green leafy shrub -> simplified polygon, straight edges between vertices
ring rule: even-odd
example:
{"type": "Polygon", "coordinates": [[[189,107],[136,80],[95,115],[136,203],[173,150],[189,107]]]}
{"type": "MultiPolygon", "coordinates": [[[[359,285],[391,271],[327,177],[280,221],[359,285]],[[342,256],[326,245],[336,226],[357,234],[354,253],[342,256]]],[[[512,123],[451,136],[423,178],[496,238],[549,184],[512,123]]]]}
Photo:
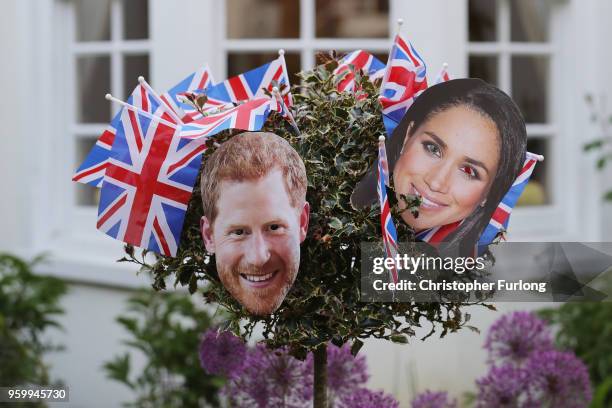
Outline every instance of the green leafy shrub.
{"type": "Polygon", "coordinates": [[[52,384],[49,374],[49,368],[42,358],[48,352],[61,349],[61,347],[45,342],[42,335],[48,327],[60,327],[56,318],[64,312],[59,305],[60,298],[67,292],[66,284],[57,278],[35,275],[32,270],[35,265],[40,262],[41,257],[29,262],[8,254],[0,253],[0,386],[11,386],[32,384],[43,385],[52,384]]]}
{"type": "Polygon", "coordinates": [[[557,345],[563,349],[573,350],[577,356],[587,364],[591,380],[595,388],[593,407],[609,407],[612,402],[612,303],[607,302],[599,303],[566,303],[557,308],[544,309],[539,312],[540,316],[551,323],[557,329],[556,340],[557,345]]]}
{"type": "Polygon", "coordinates": [[[218,406],[218,391],[224,381],[219,377],[209,375],[203,372],[198,357],[199,335],[212,325],[213,319],[207,312],[195,307],[191,298],[183,293],[160,293],[149,290],[142,290],[128,300],[129,313],[116,319],[130,334],[130,339],[124,342],[127,346],[144,354],[146,361],[144,369],[134,372],[129,352],[115,357],[104,365],[108,377],[124,384],[138,395],[136,400],[124,405],[134,407],[185,407],[218,406]]]}

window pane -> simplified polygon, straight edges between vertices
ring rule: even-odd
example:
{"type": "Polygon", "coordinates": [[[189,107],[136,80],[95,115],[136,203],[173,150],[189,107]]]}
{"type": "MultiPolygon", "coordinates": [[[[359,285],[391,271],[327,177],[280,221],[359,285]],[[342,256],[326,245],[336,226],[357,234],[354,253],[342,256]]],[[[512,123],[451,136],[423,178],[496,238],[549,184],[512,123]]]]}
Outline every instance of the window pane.
{"type": "Polygon", "coordinates": [[[325,0],[316,0],[316,36],[327,38],[386,38],[389,34],[389,7],[388,0],[337,0],[333,1],[325,0]]]}
{"type": "Polygon", "coordinates": [[[79,0],[75,1],[77,26],[76,29],[77,41],[106,41],[110,40],[110,6],[111,0],[79,0]]]}
{"type": "Polygon", "coordinates": [[[517,206],[529,206],[550,204],[551,200],[550,193],[550,187],[548,179],[548,169],[552,162],[553,158],[550,154],[549,144],[549,140],[541,138],[529,138],[527,145],[527,150],[533,153],[540,154],[545,156],[545,160],[536,164],[536,166],[528,184],[517,202],[517,206]]]}
{"type": "Polygon", "coordinates": [[[469,56],[469,77],[474,78],[479,78],[491,84],[498,86],[498,58],[495,56],[469,56]]]}
{"type": "Polygon", "coordinates": [[[226,10],[227,18],[227,37],[232,39],[245,38],[299,38],[300,27],[299,1],[293,0],[227,0],[227,6],[226,10]]]}
{"type": "Polygon", "coordinates": [[[476,42],[496,41],[497,37],[497,2],[494,0],[469,0],[468,13],[469,37],[469,41],[476,42]]]}
{"type": "Polygon", "coordinates": [[[512,58],[512,97],[519,107],[524,116],[527,123],[546,123],[548,120],[548,93],[549,91],[548,80],[550,76],[549,71],[549,61],[548,57],[539,56],[535,57],[527,56],[516,56],[512,58]]]}
{"type": "Polygon", "coordinates": [[[148,0],[123,0],[123,19],[124,35],[126,39],[145,39],[149,37],[148,16],[148,0]]]}
{"type": "Polygon", "coordinates": [[[123,96],[125,100],[130,96],[134,89],[138,84],[138,77],[142,75],[148,81],[150,81],[149,72],[149,59],[148,55],[144,55],[140,56],[124,56],[124,90],[123,96]]]}
{"type": "Polygon", "coordinates": [[[524,42],[544,42],[549,40],[549,26],[551,3],[547,0],[540,0],[536,1],[530,0],[514,0],[510,1],[511,33],[511,41],[524,42]]]}
{"type": "Polygon", "coordinates": [[[105,123],[110,121],[111,112],[110,108],[110,104],[104,97],[106,93],[110,92],[110,57],[106,56],[100,56],[98,57],[83,57],[77,58],[77,121],[81,123],[105,123]]]}
{"type": "MultiPolygon", "coordinates": [[[[92,186],[79,183],[74,183],[76,190],[76,204],[82,206],[93,206],[98,204],[99,196],[99,189],[92,186]]],[[[97,138],[86,138],[82,137],[77,139],[76,144],[76,153],[75,162],[73,168],[76,169],[81,164],[96,142],[97,138]]]]}
{"type": "MultiPolygon", "coordinates": [[[[262,65],[278,58],[278,54],[274,52],[268,53],[232,53],[228,54],[228,77],[235,76],[262,65]]],[[[286,65],[290,75],[290,81],[292,85],[300,83],[299,79],[295,74],[301,70],[300,58],[299,54],[286,52],[285,55],[286,65]]]]}

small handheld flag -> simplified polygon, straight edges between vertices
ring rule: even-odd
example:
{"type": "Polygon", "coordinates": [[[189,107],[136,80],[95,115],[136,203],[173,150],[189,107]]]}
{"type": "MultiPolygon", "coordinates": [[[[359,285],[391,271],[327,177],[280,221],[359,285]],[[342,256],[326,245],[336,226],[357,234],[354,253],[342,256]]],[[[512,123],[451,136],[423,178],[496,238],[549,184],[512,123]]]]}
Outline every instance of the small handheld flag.
{"type": "Polygon", "coordinates": [[[399,33],[395,38],[384,73],[383,81],[381,87],[379,99],[382,106],[383,116],[383,120],[386,129],[387,135],[391,135],[393,131],[417,96],[421,94],[427,87],[426,71],[426,67],[425,63],[411,43],[406,41],[399,33]]]}
{"type": "Polygon", "coordinates": [[[385,65],[379,60],[368,52],[361,50],[356,50],[346,55],[340,59],[338,67],[332,73],[340,79],[336,85],[339,92],[356,92],[355,85],[355,70],[361,70],[368,74],[370,82],[383,77],[385,65]]]}
{"type": "MultiPolygon", "coordinates": [[[[391,216],[390,208],[386,188],[389,182],[389,175],[386,166],[387,161],[386,158],[385,137],[380,135],[378,151],[379,152],[378,163],[378,183],[377,187],[381,212],[381,221],[383,244],[387,258],[395,258],[398,253],[397,232],[391,216]]],[[[393,282],[398,283],[398,273],[397,268],[393,266],[390,271],[393,282]]]]}
{"type": "Polygon", "coordinates": [[[450,77],[447,70],[448,68],[448,64],[444,63],[434,82],[434,84],[438,84],[442,82],[450,81],[450,77]]]}

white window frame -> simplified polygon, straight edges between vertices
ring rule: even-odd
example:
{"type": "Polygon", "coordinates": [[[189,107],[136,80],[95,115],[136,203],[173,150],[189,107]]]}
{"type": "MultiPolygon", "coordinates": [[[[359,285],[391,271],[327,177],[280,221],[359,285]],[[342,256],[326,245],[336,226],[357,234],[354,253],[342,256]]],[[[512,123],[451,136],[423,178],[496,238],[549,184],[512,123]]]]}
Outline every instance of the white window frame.
{"type": "Polygon", "coordinates": [[[299,52],[300,56],[301,70],[307,70],[315,67],[315,55],[317,51],[333,49],[341,52],[345,52],[362,49],[375,53],[389,53],[390,41],[395,34],[395,24],[392,18],[392,0],[389,1],[389,36],[384,38],[328,38],[316,37],[316,0],[298,0],[300,4],[300,27],[299,38],[289,39],[227,39],[227,4],[224,0],[218,10],[218,17],[220,34],[219,69],[227,75],[227,59],[229,53],[252,52],[276,52],[280,49],[284,49],[288,53],[294,53],[299,52]]]}
{"type": "MultiPolygon", "coordinates": [[[[52,16],[53,23],[46,29],[53,39],[49,44],[51,52],[48,62],[52,72],[53,82],[50,86],[54,112],[52,137],[48,138],[47,145],[39,147],[48,171],[43,172],[36,189],[44,189],[44,193],[38,194],[47,204],[44,208],[35,207],[35,223],[39,228],[32,232],[32,246],[27,251],[30,255],[45,252],[49,254],[49,262],[41,267],[40,271],[73,281],[121,287],[139,287],[147,284],[146,280],[134,274],[136,265],[114,262],[124,256],[123,243],[110,238],[96,230],[97,206],[79,206],[76,201],[76,183],[71,181],[72,175],[79,163],[75,163],[77,142],[81,139],[96,139],[104,130],[109,123],[78,123],[76,105],[78,98],[76,75],[77,59],[81,56],[110,56],[111,93],[119,98],[124,98],[124,70],[123,57],[130,55],[148,55],[151,62],[152,47],[151,32],[148,39],[123,40],[123,10],[120,2],[125,0],[114,0],[111,5],[111,37],[109,41],[76,42],[76,16],[73,0],[48,0],[45,4],[46,13],[52,16]]],[[[110,109],[113,114],[119,110],[116,105],[110,109]]]]}
{"type": "Polygon", "coordinates": [[[472,56],[496,56],[498,63],[497,68],[498,86],[512,97],[512,78],[511,65],[513,56],[543,56],[548,57],[550,75],[548,89],[547,113],[548,123],[527,123],[528,138],[546,139],[548,149],[545,159],[548,171],[547,187],[549,196],[549,203],[537,206],[516,207],[513,211],[508,235],[511,241],[538,241],[542,240],[559,241],[577,236],[576,225],[570,225],[568,218],[574,217],[573,211],[572,194],[567,191],[567,180],[572,176],[569,168],[564,165],[570,156],[566,148],[571,141],[564,113],[566,109],[562,102],[562,98],[567,96],[562,87],[568,74],[563,66],[564,54],[562,46],[564,36],[563,30],[568,24],[568,17],[565,12],[566,2],[558,1],[551,9],[549,39],[545,42],[511,42],[510,0],[497,0],[497,26],[496,41],[486,42],[467,42],[468,59],[472,56]]]}

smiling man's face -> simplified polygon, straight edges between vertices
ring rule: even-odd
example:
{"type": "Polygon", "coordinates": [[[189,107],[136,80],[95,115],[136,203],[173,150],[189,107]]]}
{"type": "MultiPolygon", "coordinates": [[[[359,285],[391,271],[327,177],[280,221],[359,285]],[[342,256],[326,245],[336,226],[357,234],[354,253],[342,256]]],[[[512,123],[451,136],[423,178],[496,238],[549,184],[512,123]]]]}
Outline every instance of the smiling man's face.
{"type": "Polygon", "coordinates": [[[215,254],[217,270],[221,281],[230,294],[238,300],[249,312],[259,315],[269,314],[278,309],[297,276],[300,260],[300,244],[306,237],[309,215],[309,206],[306,201],[298,208],[292,207],[281,171],[273,168],[267,175],[254,180],[247,179],[242,181],[222,180],[219,185],[219,195],[216,205],[217,213],[213,221],[204,216],[201,220],[201,232],[207,251],[215,254]]]}

